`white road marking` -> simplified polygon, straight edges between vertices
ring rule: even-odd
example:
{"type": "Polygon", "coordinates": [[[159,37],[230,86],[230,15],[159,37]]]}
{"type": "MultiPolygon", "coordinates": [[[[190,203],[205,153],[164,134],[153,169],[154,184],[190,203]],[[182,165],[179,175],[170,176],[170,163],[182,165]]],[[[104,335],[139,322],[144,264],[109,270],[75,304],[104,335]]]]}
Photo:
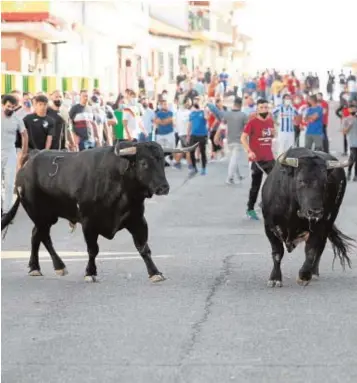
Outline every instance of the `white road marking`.
{"type": "Polygon", "coordinates": [[[236,256],[243,255],[258,255],[267,254],[264,252],[239,252],[241,253],[237,253],[233,254],[236,256]]]}
{"type": "MultiPolygon", "coordinates": [[[[1,254],[1,259],[5,259],[28,258],[30,255],[30,250],[26,251],[2,251],[1,254]]],[[[59,251],[58,254],[60,257],[77,256],[87,257],[88,253],[87,252],[75,251],[59,251]]],[[[133,252],[101,252],[100,251],[99,256],[103,255],[105,256],[116,255],[116,256],[121,255],[138,255],[137,251],[133,252]]],[[[40,257],[47,256],[49,257],[49,253],[46,251],[40,251],[39,254],[40,257]]]]}
{"type": "MultiPolygon", "coordinates": [[[[125,260],[142,259],[141,256],[130,256],[110,257],[102,257],[98,256],[96,261],[109,260],[125,260]]],[[[71,262],[82,262],[86,260],[83,258],[64,258],[66,263],[71,262]]],[[[175,256],[171,255],[159,255],[155,256],[152,256],[152,258],[172,258],[175,256]]],[[[52,262],[52,260],[50,259],[43,259],[45,260],[40,260],[41,263],[46,262],[52,262]]],[[[21,260],[14,260],[15,263],[22,263],[25,261],[21,260]]]]}

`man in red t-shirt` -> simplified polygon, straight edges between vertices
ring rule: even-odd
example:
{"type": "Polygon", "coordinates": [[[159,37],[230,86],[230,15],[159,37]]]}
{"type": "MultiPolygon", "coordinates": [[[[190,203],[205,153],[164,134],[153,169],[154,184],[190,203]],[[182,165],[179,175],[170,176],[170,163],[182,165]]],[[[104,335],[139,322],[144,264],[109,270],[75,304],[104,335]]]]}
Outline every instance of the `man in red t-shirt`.
{"type": "Polygon", "coordinates": [[[248,158],[252,163],[251,169],[252,173],[252,179],[248,202],[247,215],[250,219],[258,220],[258,217],[254,209],[254,208],[259,192],[263,176],[262,168],[267,174],[273,169],[275,162],[272,150],[272,140],[275,134],[274,127],[274,122],[269,113],[269,106],[268,101],[264,99],[260,99],[257,103],[257,115],[249,120],[243,131],[241,138],[242,145],[248,154],[248,158]]]}
{"type": "Polygon", "coordinates": [[[329,153],[329,142],[327,132],[328,120],[329,110],[329,106],[328,102],[323,99],[323,95],[320,91],[317,95],[318,103],[323,109],[323,131],[324,135],[323,136],[323,150],[324,152],[329,153]]]}

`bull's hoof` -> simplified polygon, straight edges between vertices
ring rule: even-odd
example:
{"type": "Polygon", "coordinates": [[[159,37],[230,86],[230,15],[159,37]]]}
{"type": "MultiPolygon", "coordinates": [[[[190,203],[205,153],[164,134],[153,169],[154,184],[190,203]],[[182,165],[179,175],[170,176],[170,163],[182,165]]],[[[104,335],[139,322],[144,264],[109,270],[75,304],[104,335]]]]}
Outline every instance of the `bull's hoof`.
{"type": "Polygon", "coordinates": [[[70,232],[71,234],[74,233],[75,229],[76,230],[77,225],[78,224],[74,223],[69,222],[70,232]]]}
{"type": "Polygon", "coordinates": [[[84,278],[85,282],[89,283],[93,283],[97,282],[97,280],[96,276],[85,276],[84,278]]]}
{"type": "Polygon", "coordinates": [[[309,280],[303,280],[299,278],[301,277],[297,277],[296,280],[297,284],[304,287],[308,286],[311,281],[311,279],[309,280]]]}
{"type": "Polygon", "coordinates": [[[282,281],[276,280],[269,280],[267,283],[267,287],[273,288],[274,287],[281,287],[283,286],[282,281]]]}
{"type": "Polygon", "coordinates": [[[43,275],[40,270],[32,270],[30,271],[29,271],[28,275],[31,276],[43,276],[43,275]]]}
{"type": "Polygon", "coordinates": [[[154,275],[150,277],[149,278],[152,283],[156,283],[161,282],[166,280],[166,278],[161,274],[158,274],[154,275]]]}
{"type": "Polygon", "coordinates": [[[68,272],[66,268],[63,269],[55,270],[56,275],[60,276],[64,276],[68,274],[68,272]]]}

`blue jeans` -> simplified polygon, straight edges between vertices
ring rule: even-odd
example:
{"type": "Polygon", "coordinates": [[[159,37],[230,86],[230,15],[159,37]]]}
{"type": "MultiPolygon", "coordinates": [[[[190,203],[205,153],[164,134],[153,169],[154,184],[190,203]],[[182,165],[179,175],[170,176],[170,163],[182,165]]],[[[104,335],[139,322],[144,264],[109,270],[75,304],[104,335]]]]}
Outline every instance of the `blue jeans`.
{"type": "Polygon", "coordinates": [[[350,102],[353,101],[357,101],[357,92],[350,92],[350,102]]]}
{"type": "Polygon", "coordinates": [[[147,138],[143,133],[140,133],[138,137],[138,141],[141,142],[148,142],[152,141],[152,133],[148,134],[147,138]]]}
{"type": "Polygon", "coordinates": [[[85,140],[81,139],[78,145],[79,151],[84,151],[82,150],[88,149],[95,148],[95,145],[96,146],[94,141],[85,140]]]}

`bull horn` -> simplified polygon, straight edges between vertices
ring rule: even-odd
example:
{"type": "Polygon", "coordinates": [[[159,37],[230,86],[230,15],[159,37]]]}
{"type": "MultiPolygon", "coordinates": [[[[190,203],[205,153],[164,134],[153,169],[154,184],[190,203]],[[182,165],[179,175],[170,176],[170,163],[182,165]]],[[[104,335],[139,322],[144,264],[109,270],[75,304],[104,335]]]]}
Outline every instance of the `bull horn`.
{"type": "Polygon", "coordinates": [[[279,156],[278,161],[280,164],[293,167],[296,168],[298,168],[299,164],[299,162],[298,158],[295,158],[287,157],[287,152],[286,152],[279,156]]]}
{"type": "Polygon", "coordinates": [[[327,162],[326,160],[327,168],[328,170],[333,169],[340,168],[344,168],[349,166],[350,165],[350,161],[348,160],[342,162],[337,160],[328,160],[327,162]]]}
{"type": "Polygon", "coordinates": [[[126,156],[135,155],[137,152],[137,147],[134,147],[136,146],[120,149],[118,151],[118,146],[115,146],[115,147],[114,151],[115,155],[120,156],[126,156]]]}
{"type": "Polygon", "coordinates": [[[198,144],[198,143],[195,144],[189,147],[179,149],[165,148],[164,147],[162,148],[164,152],[165,153],[169,154],[180,153],[191,152],[197,148],[198,144]]]}

